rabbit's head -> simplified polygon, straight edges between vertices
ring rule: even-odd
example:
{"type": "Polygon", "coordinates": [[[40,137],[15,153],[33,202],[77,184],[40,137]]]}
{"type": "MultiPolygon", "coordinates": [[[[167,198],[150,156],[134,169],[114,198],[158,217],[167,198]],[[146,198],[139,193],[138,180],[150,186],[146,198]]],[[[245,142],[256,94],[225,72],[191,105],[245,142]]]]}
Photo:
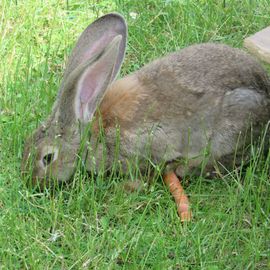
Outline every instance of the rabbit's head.
{"type": "Polygon", "coordinates": [[[51,179],[55,179],[60,182],[65,182],[69,180],[75,171],[77,158],[80,150],[82,131],[89,125],[98,106],[107,88],[117,75],[124,57],[126,43],[127,31],[125,20],[119,14],[111,13],[100,18],[87,27],[80,37],[70,56],[61,86],[51,114],[45,123],[41,126],[30,136],[25,145],[22,163],[22,172],[28,174],[30,173],[33,184],[48,185],[52,183],[51,179]]]}

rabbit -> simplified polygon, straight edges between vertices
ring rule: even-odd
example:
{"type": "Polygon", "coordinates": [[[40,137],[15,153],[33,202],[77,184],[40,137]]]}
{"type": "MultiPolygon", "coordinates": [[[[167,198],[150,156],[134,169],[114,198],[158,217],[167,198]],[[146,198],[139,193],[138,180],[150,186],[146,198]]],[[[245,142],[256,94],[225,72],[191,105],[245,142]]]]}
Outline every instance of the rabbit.
{"type": "Polygon", "coordinates": [[[218,164],[230,165],[235,154],[241,155],[243,150],[249,145],[251,137],[257,139],[270,118],[270,80],[266,72],[259,63],[245,52],[222,44],[207,43],[195,44],[157,59],[131,74],[116,80],[125,54],[127,35],[127,26],[123,17],[115,12],[101,17],[88,26],[81,35],[69,59],[51,115],[26,141],[22,161],[22,170],[24,174],[30,172],[33,185],[50,185],[50,179],[56,179],[60,183],[64,183],[71,179],[75,171],[79,152],[83,160],[87,171],[99,171],[102,166],[109,171],[115,161],[116,147],[118,151],[117,161],[123,173],[128,170],[129,162],[136,156],[141,160],[139,169],[144,172],[146,162],[150,157],[153,164],[165,163],[164,173],[173,171],[179,178],[199,168],[206,158],[205,172],[210,171],[218,164]],[[83,130],[89,135],[83,149],[81,147],[83,130]],[[104,135],[105,143],[98,139],[101,129],[104,135]],[[120,142],[116,143],[118,135],[120,142]]]}

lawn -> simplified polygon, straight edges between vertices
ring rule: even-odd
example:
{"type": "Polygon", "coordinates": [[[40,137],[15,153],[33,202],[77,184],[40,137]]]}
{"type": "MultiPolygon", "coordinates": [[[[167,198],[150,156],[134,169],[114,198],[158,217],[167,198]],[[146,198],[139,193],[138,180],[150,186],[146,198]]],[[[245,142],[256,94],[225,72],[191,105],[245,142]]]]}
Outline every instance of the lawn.
{"type": "Polygon", "coordinates": [[[123,76],[139,68],[153,59],[191,44],[210,41],[241,47],[245,37],[269,25],[270,4],[268,0],[252,1],[162,0],[84,0],[24,0],[1,0],[0,5],[0,123],[0,257],[0,269],[176,269],[205,269],[209,270],[228,269],[270,269],[270,204],[269,157],[262,156],[257,147],[253,147],[253,158],[244,171],[229,172],[222,178],[209,180],[203,177],[190,177],[184,184],[192,205],[194,218],[192,222],[183,225],[179,220],[174,202],[157,172],[150,186],[131,194],[123,191],[124,177],[106,176],[101,173],[95,178],[79,170],[71,186],[56,191],[39,193],[26,187],[20,176],[20,165],[25,138],[49,115],[62,77],[66,59],[78,36],[87,25],[101,15],[113,11],[121,12],[128,22],[129,34],[126,56],[121,72],[123,76]]]}

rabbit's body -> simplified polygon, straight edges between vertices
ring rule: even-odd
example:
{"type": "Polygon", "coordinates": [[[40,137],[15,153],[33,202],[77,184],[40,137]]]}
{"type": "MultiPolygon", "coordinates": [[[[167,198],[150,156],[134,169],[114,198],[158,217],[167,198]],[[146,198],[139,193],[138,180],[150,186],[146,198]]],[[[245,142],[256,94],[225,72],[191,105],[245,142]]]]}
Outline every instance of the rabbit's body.
{"type": "MultiPolygon", "coordinates": [[[[269,104],[270,83],[267,74],[255,60],[242,51],[224,45],[210,44],[194,45],[154,61],[133,74],[114,82],[124,57],[127,31],[124,19],[119,14],[107,14],[89,25],[79,39],[69,59],[61,87],[50,117],[33,135],[26,143],[22,165],[22,171],[32,171],[33,183],[40,182],[48,184],[51,178],[55,178],[60,182],[68,181],[75,171],[81,140],[81,132],[93,122],[91,137],[83,152],[88,170],[100,168],[105,150],[106,154],[105,168],[109,169],[119,159],[123,169],[136,157],[142,160],[140,169],[145,169],[145,159],[149,158],[155,163],[163,162],[183,176],[185,172],[180,161],[190,159],[187,169],[197,168],[208,150],[208,167],[211,168],[214,162],[225,162],[237,151],[251,142],[238,137],[245,134],[252,122],[254,139],[256,140],[270,117],[269,104]],[[102,124],[104,129],[105,145],[97,139],[102,124]],[[120,133],[119,140],[120,147],[118,150],[118,129],[120,133]]],[[[250,131],[246,137],[250,137],[250,131]]]]}
{"type": "MultiPolygon", "coordinates": [[[[106,165],[109,169],[114,161],[116,137],[116,125],[120,126],[120,150],[118,158],[122,162],[123,168],[136,156],[141,159],[150,158],[155,162],[166,162],[184,160],[190,159],[189,166],[193,168],[198,166],[205,157],[205,149],[210,153],[207,167],[211,168],[214,161],[227,164],[236,152],[241,150],[244,146],[250,143],[249,125],[252,119],[254,133],[257,138],[270,117],[270,108],[269,103],[270,83],[267,75],[257,62],[245,53],[228,45],[208,44],[194,45],[154,61],[133,74],[117,81],[111,85],[100,106],[100,110],[105,130],[106,149],[109,151],[106,165]]],[[[103,154],[103,145],[100,145],[99,154],[94,154],[96,165],[100,164],[103,154]]],[[[181,164],[177,170],[178,175],[183,176],[184,172],[181,164]]],[[[93,165],[93,159],[91,154],[88,164],[89,170],[93,165]]],[[[142,169],[146,162],[141,162],[142,169]]],[[[92,143],[96,142],[95,134],[92,143]]]]}

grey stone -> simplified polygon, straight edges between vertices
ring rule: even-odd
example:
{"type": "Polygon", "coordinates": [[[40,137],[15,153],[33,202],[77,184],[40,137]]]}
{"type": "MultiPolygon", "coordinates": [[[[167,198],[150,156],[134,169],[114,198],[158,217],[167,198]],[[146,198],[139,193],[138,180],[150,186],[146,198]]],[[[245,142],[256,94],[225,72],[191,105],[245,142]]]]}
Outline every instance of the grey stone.
{"type": "Polygon", "coordinates": [[[270,26],[266,28],[245,39],[244,42],[244,47],[260,59],[268,63],[270,63],[270,26]]]}

